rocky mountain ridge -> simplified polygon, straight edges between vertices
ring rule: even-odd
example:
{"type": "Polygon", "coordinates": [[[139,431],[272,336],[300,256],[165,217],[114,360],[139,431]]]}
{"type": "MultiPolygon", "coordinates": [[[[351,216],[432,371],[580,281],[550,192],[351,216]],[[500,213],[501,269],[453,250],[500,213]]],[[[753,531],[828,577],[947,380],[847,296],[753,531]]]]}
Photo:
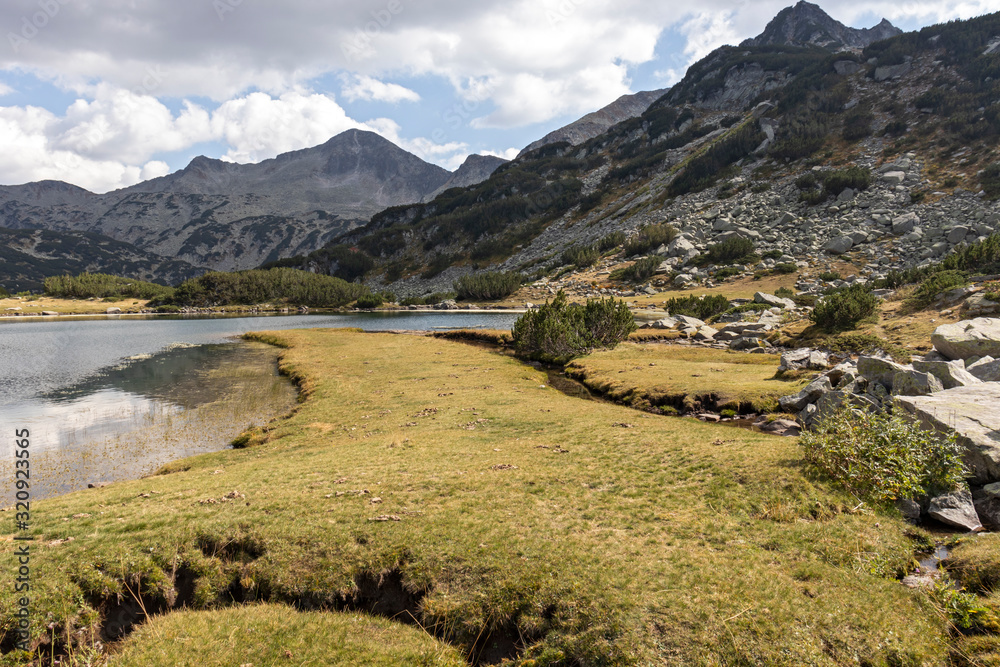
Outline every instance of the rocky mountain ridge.
{"type": "Polygon", "coordinates": [[[371,132],[349,130],[316,147],[295,151],[255,164],[235,164],[200,156],[176,173],[101,195],[62,182],[48,181],[16,186],[0,186],[0,226],[12,229],[43,229],[53,232],[85,232],[97,234],[134,246],[138,251],[217,270],[249,269],[286,256],[311,252],[343,232],[366,223],[373,214],[389,206],[417,202],[445,188],[472,184],[488,176],[504,160],[487,156],[474,156],[454,174],[426,162],[371,132]]]}
{"type": "Polygon", "coordinates": [[[801,46],[813,45],[828,49],[863,49],[874,42],[897,36],[903,32],[885,19],[871,28],[859,29],[848,27],[826,14],[818,5],[801,0],[796,5],[783,9],[767,25],[761,35],[743,41],[740,46],[790,45],[801,46]]]}

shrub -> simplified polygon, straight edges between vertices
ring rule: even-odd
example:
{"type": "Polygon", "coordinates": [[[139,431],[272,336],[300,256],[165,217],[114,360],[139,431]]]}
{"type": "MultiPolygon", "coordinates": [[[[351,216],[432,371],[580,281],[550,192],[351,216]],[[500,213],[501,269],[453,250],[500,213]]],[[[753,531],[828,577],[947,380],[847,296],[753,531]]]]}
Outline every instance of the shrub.
{"type": "Polygon", "coordinates": [[[855,190],[865,190],[871,185],[871,173],[870,169],[863,167],[853,166],[846,169],[829,172],[824,175],[823,182],[824,190],[831,196],[837,196],[847,188],[851,188],[855,190]]]}
{"type": "Polygon", "coordinates": [[[716,279],[723,279],[736,276],[742,274],[742,270],[738,268],[734,267],[725,267],[720,269],[713,274],[716,279]]]}
{"type": "Polygon", "coordinates": [[[372,294],[363,295],[357,299],[355,306],[363,309],[370,308],[376,308],[382,305],[384,302],[383,296],[380,294],[370,293],[372,294]]]}
{"type": "Polygon", "coordinates": [[[626,242],[624,248],[625,256],[631,256],[644,254],[663,245],[668,244],[678,236],[679,232],[672,224],[655,224],[646,226],[640,229],[638,234],[626,242]]]}
{"type": "Polygon", "coordinates": [[[639,259],[631,265],[627,267],[615,270],[609,277],[614,280],[619,280],[629,282],[640,282],[648,279],[652,277],[662,262],[660,257],[655,255],[639,259]]]}
{"type": "Polygon", "coordinates": [[[562,255],[561,260],[564,265],[572,265],[578,269],[585,268],[594,265],[600,257],[600,252],[596,245],[589,245],[587,246],[574,246],[564,251],[562,255]]]}
{"type": "Polygon", "coordinates": [[[843,278],[839,272],[828,271],[819,274],[819,280],[826,282],[832,282],[841,280],[843,278]]]}
{"type": "Polygon", "coordinates": [[[934,274],[922,282],[906,301],[908,306],[919,309],[925,308],[933,303],[936,297],[943,292],[960,287],[969,285],[967,274],[963,271],[942,271],[934,274]]]}
{"type": "Polygon", "coordinates": [[[808,172],[796,178],[795,183],[796,187],[801,190],[810,190],[816,188],[818,184],[818,181],[814,173],[808,172]]]}
{"type": "Polygon", "coordinates": [[[879,311],[879,302],[867,285],[857,284],[836,291],[817,304],[810,317],[817,325],[828,331],[847,330],[855,328],[861,321],[872,317],[879,311]]]}
{"type": "Polygon", "coordinates": [[[700,266],[716,264],[749,263],[757,260],[755,253],[755,245],[751,239],[737,236],[732,236],[719,243],[709,246],[703,254],[696,258],[695,263],[700,266]]]}
{"type": "Polygon", "coordinates": [[[786,298],[791,299],[795,297],[795,293],[792,289],[785,287],[781,287],[775,290],[774,295],[782,298],[786,298]]]}
{"type": "Polygon", "coordinates": [[[773,259],[775,260],[780,258],[785,255],[781,250],[773,249],[768,251],[767,251],[761,255],[762,259],[773,259]]]}
{"type": "Polygon", "coordinates": [[[46,296],[81,299],[90,298],[112,299],[116,300],[125,298],[142,299],[167,299],[173,294],[173,288],[149,282],[106,274],[85,272],[74,277],[68,276],[55,276],[44,279],[44,288],[46,296]]]}
{"type": "Polygon", "coordinates": [[[366,286],[347,282],[339,278],[288,268],[274,268],[266,270],[259,269],[227,273],[221,272],[210,272],[196,279],[186,281],[177,288],[171,300],[174,304],[201,307],[217,305],[244,304],[256,304],[278,301],[290,304],[314,307],[341,307],[370,292],[366,286]]]}
{"type": "Polygon", "coordinates": [[[527,357],[553,363],[562,363],[598,348],[613,348],[637,328],[634,319],[625,302],[611,299],[601,300],[588,300],[586,305],[569,303],[564,292],[560,291],[553,300],[538,308],[527,312],[516,321],[512,330],[512,340],[518,353],[527,357]]]}
{"type": "Polygon", "coordinates": [[[777,274],[790,274],[794,273],[798,271],[798,266],[794,263],[778,263],[773,268],[773,272],[777,274]]]}
{"type": "Polygon", "coordinates": [[[615,231],[601,238],[597,243],[598,250],[601,252],[605,252],[617,247],[621,246],[626,242],[627,238],[626,233],[619,231],[615,231]]]}
{"type": "Polygon", "coordinates": [[[722,295],[712,295],[699,297],[693,296],[672,298],[664,303],[665,310],[673,316],[684,315],[702,320],[706,320],[730,309],[729,299],[722,295]]]}
{"type": "Polygon", "coordinates": [[[439,292],[417,297],[408,297],[403,299],[399,302],[401,306],[418,305],[433,305],[448,300],[457,298],[456,292],[439,292]]]}
{"type": "Polygon", "coordinates": [[[911,499],[947,492],[962,482],[965,472],[954,435],[946,436],[922,429],[919,425],[897,416],[869,412],[853,408],[843,408],[824,419],[810,432],[804,433],[800,441],[805,451],[805,462],[813,469],[834,479],[860,498],[877,503],[887,503],[899,499],[911,499]]]}
{"type": "Polygon", "coordinates": [[[968,245],[959,247],[952,251],[942,262],[940,266],[941,270],[957,270],[974,271],[978,273],[991,273],[1000,272],[1000,233],[995,233],[984,240],[968,245]]]}
{"type": "Polygon", "coordinates": [[[1000,622],[995,611],[983,603],[977,595],[961,590],[956,590],[949,582],[937,581],[931,592],[934,599],[946,613],[952,625],[962,634],[970,634],[987,633],[996,634],[1000,629],[1000,622]]]}
{"type": "Polygon", "coordinates": [[[992,163],[985,168],[980,175],[980,183],[988,199],[995,200],[1000,197],[1000,163],[992,163]]]}
{"type": "Polygon", "coordinates": [[[523,278],[521,274],[510,272],[487,272],[463,276],[454,282],[454,287],[457,293],[457,298],[464,300],[497,300],[507,297],[519,289],[523,278]]]}

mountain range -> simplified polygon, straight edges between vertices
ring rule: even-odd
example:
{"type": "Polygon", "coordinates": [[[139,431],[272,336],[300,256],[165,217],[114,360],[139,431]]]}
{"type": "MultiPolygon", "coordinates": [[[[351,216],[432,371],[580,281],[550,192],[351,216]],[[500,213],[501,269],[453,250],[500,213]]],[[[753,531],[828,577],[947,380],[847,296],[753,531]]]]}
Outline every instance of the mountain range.
{"type": "MultiPolygon", "coordinates": [[[[876,268],[894,241],[882,238],[876,227],[899,215],[942,217],[984,186],[1000,127],[995,99],[1000,99],[1000,14],[903,33],[885,20],[866,30],[846,27],[809,2],[781,10],[760,35],[737,46],[720,47],[693,65],[673,88],[628,95],[528,145],[513,162],[473,155],[453,174],[424,162],[370,132],[349,131],[319,146],[247,166],[199,157],[180,172],[101,196],[61,183],[48,182],[0,188],[0,226],[100,234],[134,246],[138,253],[188,263],[194,270],[243,268],[274,263],[358,279],[402,295],[447,290],[456,277],[489,267],[543,276],[560,267],[568,251],[652,224],[671,222],[695,250],[737,234],[752,238],[762,250],[789,261],[823,262],[833,238],[873,259],[876,268]],[[866,173],[866,183],[837,180],[851,167],[866,173]],[[879,176],[891,164],[904,176],[889,186],[879,176]]],[[[938,252],[907,236],[913,256],[895,254],[894,266],[924,261],[938,252]]],[[[970,214],[989,221],[989,195],[960,205],[978,208],[970,214]]],[[[959,237],[942,224],[927,231],[928,243],[959,237]]]]}

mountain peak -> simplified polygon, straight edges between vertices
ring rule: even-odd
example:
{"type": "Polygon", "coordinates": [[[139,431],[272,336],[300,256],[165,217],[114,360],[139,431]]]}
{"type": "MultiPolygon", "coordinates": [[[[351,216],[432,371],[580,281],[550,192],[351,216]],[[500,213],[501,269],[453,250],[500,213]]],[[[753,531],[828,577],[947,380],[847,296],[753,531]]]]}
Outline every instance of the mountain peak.
{"type": "Polygon", "coordinates": [[[858,29],[849,27],[832,18],[820,6],[803,0],[794,5],[781,10],[768,24],[759,36],[744,41],[741,46],[785,45],[798,46],[807,46],[812,45],[834,50],[841,50],[847,48],[861,49],[874,42],[903,33],[885,19],[872,28],[858,29]]]}

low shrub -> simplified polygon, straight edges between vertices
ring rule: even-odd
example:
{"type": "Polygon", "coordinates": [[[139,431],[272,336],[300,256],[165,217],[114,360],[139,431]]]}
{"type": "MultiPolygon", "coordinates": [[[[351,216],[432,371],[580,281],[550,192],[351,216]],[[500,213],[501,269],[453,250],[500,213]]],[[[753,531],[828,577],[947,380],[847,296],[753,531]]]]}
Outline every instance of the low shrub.
{"type": "Polygon", "coordinates": [[[876,315],[879,310],[879,300],[872,294],[870,286],[862,284],[858,284],[837,290],[818,303],[810,315],[810,319],[823,329],[830,331],[847,330],[854,329],[860,322],[876,315]]]}
{"type": "Polygon", "coordinates": [[[375,308],[381,306],[384,302],[383,296],[381,294],[371,293],[372,294],[363,295],[356,300],[355,306],[362,309],[375,308]]]}
{"type": "Polygon", "coordinates": [[[54,276],[44,279],[44,290],[46,295],[51,297],[85,299],[94,298],[117,300],[128,298],[139,299],[169,299],[173,294],[174,288],[144,281],[101,273],[82,273],[76,276],[54,276]]]}
{"type": "Polygon", "coordinates": [[[612,299],[590,300],[585,304],[569,303],[564,292],[560,290],[554,299],[539,308],[528,311],[515,322],[512,331],[513,344],[518,353],[526,357],[552,363],[563,363],[598,348],[613,348],[636,329],[635,319],[624,302],[612,299]]]}
{"type": "Polygon", "coordinates": [[[904,363],[908,362],[911,355],[910,351],[903,347],[895,345],[878,336],[867,334],[852,333],[854,334],[840,334],[828,337],[819,342],[817,346],[835,353],[860,355],[861,354],[877,354],[882,353],[887,354],[895,360],[904,363]]]}
{"type": "Polygon", "coordinates": [[[956,270],[973,271],[980,274],[1000,273],[1000,233],[995,233],[981,241],[968,245],[960,246],[952,251],[940,264],[940,270],[956,270]]]}
{"type": "Polygon", "coordinates": [[[672,298],[664,303],[665,310],[672,316],[684,315],[698,319],[705,320],[729,310],[730,306],[729,299],[722,295],[707,295],[699,297],[693,296],[672,298]]]}
{"type": "Polygon", "coordinates": [[[979,177],[981,186],[985,193],[987,199],[994,200],[1000,198],[1000,163],[995,162],[987,166],[981,173],[979,177]]]}
{"type": "Polygon", "coordinates": [[[459,300],[482,300],[486,301],[503,299],[518,290],[523,280],[522,274],[511,272],[485,272],[462,276],[453,283],[459,300]]]}
{"type": "Polygon", "coordinates": [[[602,253],[623,245],[626,241],[627,237],[625,233],[620,231],[615,231],[601,238],[597,243],[597,248],[602,253]]]}
{"type": "Polygon", "coordinates": [[[398,302],[403,306],[418,305],[433,305],[448,300],[457,298],[457,293],[453,292],[439,292],[417,297],[407,297],[398,302]]]}
{"type": "Polygon", "coordinates": [[[755,245],[751,239],[737,236],[732,236],[719,243],[708,246],[705,251],[694,260],[695,264],[700,266],[738,263],[743,264],[756,262],[758,258],[755,252],[755,245]]]}
{"type": "Polygon", "coordinates": [[[932,304],[937,296],[944,292],[960,287],[964,287],[969,284],[968,277],[964,271],[952,270],[935,273],[921,283],[917,288],[906,300],[906,305],[915,309],[923,309],[932,304]]]}
{"type": "Polygon", "coordinates": [[[627,282],[641,282],[647,280],[653,276],[656,272],[663,260],[658,256],[653,255],[638,260],[631,265],[614,271],[608,276],[613,280],[619,280],[627,282]]]}
{"type": "Polygon", "coordinates": [[[177,287],[171,300],[175,305],[203,307],[217,305],[244,304],[256,304],[276,302],[313,307],[339,307],[347,304],[370,292],[364,285],[347,282],[339,278],[290,268],[273,268],[266,270],[257,269],[233,272],[209,272],[198,278],[186,281],[177,287]]]}
{"type": "Polygon", "coordinates": [[[659,247],[670,243],[679,235],[679,231],[673,225],[662,223],[645,226],[640,229],[638,234],[627,241],[624,246],[625,257],[644,254],[659,247]]]}
{"type": "Polygon", "coordinates": [[[740,275],[744,272],[742,270],[735,267],[725,267],[720,269],[713,274],[714,277],[718,279],[723,279],[740,275]]]}
{"type": "Polygon", "coordinates": [[[955,437],[924,430],[917,424],[899,417],[852,408],[844,408],[826,417],[812,430],[803,434],[800,443],[804,449],[804,459],[808,466],[838,482],[860,498],[879,504],[890,503],[899,499],[913,499],[948,492],[964,481],[965,471],[955,437]]]}
{"type": "Polygon", "coordinates": [[[772,249],[763,253],[761,256],[762,259],[771,259],[776,260],[781,258],[785,254],[781,251],[776,249],[772,249]]]}
{"type": "Polygon", "coordinates": [[[578,269],[585,268],[596,264],[600,257],[600,251],[596,245],[589,245],[585,246],[574,246],[562,252],[561,261],[563,265],[571,265],[578,269]]]}
{"type": "Polygon", "coordinates": [[[798,266],[794,263],[779,263],[774,266],[772,270],[775,274],[780,274],[785,275],[795,273],[798,271],[798,266]]]}
{"type": "Polygon", "coordinates": [[[842,280],[841,273],[829,271],[831,272],[826,272],[820,273],[818,277],[821,281],[826,282],[832,282],[842,280]]]}
{"type": "Polygon", "coordinates": [[[774,295],[783,298],[793,299],[796,295],[793,289],[785,287],[780,287],[774,291],[774,295]]]}

